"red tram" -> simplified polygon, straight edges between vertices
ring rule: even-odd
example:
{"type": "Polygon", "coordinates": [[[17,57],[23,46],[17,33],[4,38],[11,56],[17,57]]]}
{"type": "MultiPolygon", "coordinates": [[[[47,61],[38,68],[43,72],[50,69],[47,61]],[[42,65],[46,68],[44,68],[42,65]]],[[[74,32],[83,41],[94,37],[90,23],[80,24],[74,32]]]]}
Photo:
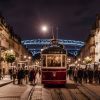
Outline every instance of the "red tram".
{"type": "Polygon", "coordinates": [[[45,85],[52,84],[56,85],[55,84],[61,85],[62,84],[66,84],[66,55],[67,57],[66,50],[62,47],[63,46],[56,43],[56,45],[54,40],[54,44],[50,45],[52,46],[47,47],[41,51],[42,65],[41,72],[42,70],[42,83],[45,85]]]}

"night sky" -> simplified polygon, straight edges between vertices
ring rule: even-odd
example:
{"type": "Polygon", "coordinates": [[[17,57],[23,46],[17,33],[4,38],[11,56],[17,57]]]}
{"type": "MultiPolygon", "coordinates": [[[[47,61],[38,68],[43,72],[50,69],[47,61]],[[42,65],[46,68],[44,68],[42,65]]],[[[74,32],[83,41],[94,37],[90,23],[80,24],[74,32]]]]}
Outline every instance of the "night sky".
{"type": "MultiPolygon", "coordinates": [[[[51,26],[55,27],[54,28],[55,31],[57,26],[58,28],[58,37],[64,39],[71,39],[85,41],[87,37],[90,32],[92,26],[95,21],[97,12],[98,13],[100,13],[100,0],[0,0],[0,10],[8,23],[13,27],[15,33],[19,35],[22,39],[26,39],[43,38],[50,38],[51,34],[51,26]],[[40,27],[40,26],[44,24],[48,25],[49,29],[48,34],[41,32],[40,27]]],[[[56,34],[56,31],[55,32],[56,34]]]]}

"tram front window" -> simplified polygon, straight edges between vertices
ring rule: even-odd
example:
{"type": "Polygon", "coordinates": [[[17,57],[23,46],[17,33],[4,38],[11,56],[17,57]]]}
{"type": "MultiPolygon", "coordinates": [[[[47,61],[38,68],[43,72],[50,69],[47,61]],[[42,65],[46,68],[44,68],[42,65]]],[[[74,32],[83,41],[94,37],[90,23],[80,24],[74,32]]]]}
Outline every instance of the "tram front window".
{"type": "Polygon", "coordinates": [[[57,67],[61,67],[61,56],[59,55],[48,55],[47,58],[47,66],[50,67],[54,67],[52,66],[57,67]]]}

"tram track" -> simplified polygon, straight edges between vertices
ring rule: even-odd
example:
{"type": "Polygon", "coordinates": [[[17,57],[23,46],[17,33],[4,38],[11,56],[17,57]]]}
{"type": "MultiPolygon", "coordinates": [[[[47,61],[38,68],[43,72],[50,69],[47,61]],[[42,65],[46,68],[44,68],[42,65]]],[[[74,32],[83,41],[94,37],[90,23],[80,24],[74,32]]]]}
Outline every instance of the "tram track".
{"type": "Polygon", "coordinates": [[[73,100],[78,100],[77,95],[76,97],[75,93],[73,93],[69,88],[68,91],[72,99],[73,100]]]}
{"type": "Polygon", "coordinates": [[[90,100],[92,99],[88,99],[90,98],[84,93],[77,87],[76,88],[70,89],[69,88],[65,90],[68,91],[70,95],[72,100],[90,100]]]}
{"type": "Polygon", "coordinates": [[[99,97],[96,93],[85,86],[83,85],[77,87],[79,90],[80,91],[85,95],[87,96],[88,100],[100,100],[100,95],[99,97]]]}
{"type": "MultiPolygon", "coordinates": [[[[49,95],[47,98],[50,100],[100,100],[100,96],[99,96],[93,91],[86,86],[82,85],[78,85],[77,87],[77,85],[73,87],[67,87],[67,86],[63,88],[58,88],[60,87],[56,88],[45,88],[48,92],[49,90],[48,94],[49,92],[49,95]],[[51,96],[49,97],[51,98],[49,98],[48,97],[51,96]]],[[[37,95],[42,93],[38,92],[41,90],[37,88],[34,92],[34,88],[31,92],[30,95],[30,99],[27,100],[37,100],[37,98],[40,98],[44,100],[47,100],[42,98],[42,94],[41,96],[37,95]]]]}
{"type": "Polygon", "coordinates": [[[61,89],[57,88],[55,89],[50,89],[52,100],[67,100],[65,96],[62,92],[61,89]]]}

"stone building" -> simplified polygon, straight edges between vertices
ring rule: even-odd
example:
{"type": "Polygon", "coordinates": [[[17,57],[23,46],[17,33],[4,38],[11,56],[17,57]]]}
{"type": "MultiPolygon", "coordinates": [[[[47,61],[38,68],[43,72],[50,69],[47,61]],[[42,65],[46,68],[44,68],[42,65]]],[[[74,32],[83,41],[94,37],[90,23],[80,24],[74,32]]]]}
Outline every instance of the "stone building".
{"type": "Polygon", "coordinates": [[[88,37],[86,41],[85,40],[85,45],[82,47],[78,56],[78,58],[81,58],[81,61],[85,61],[83,60],[87,57],[91,59],[91,65],[94,65],[99,63],[100,61],[100,15],[98,15],[97,14],[95,23],[92,27],[91,32],[88,37]]]}
{"type": "Polygon", "coordinates": [[[6,22],[4,18],[5,17],[2,17],[1,13],[0,15],[0,69],[2,69],[6,71],[4,72],[8,72],[9,66],[8,64],[4,59],[5,54],[9,51],[10,53],[10,49],[11,51],[12,49],[15,56],[15,60],[16,59],[14,63],[12,64],[16,66],[17,66],[18,62],[20,61],[22,56],[27,55],[32,56],[29,52],[21,43],[21,38],[17,35],[15,34],[12,28],[12,27],[9,26],[6,22]]]}

